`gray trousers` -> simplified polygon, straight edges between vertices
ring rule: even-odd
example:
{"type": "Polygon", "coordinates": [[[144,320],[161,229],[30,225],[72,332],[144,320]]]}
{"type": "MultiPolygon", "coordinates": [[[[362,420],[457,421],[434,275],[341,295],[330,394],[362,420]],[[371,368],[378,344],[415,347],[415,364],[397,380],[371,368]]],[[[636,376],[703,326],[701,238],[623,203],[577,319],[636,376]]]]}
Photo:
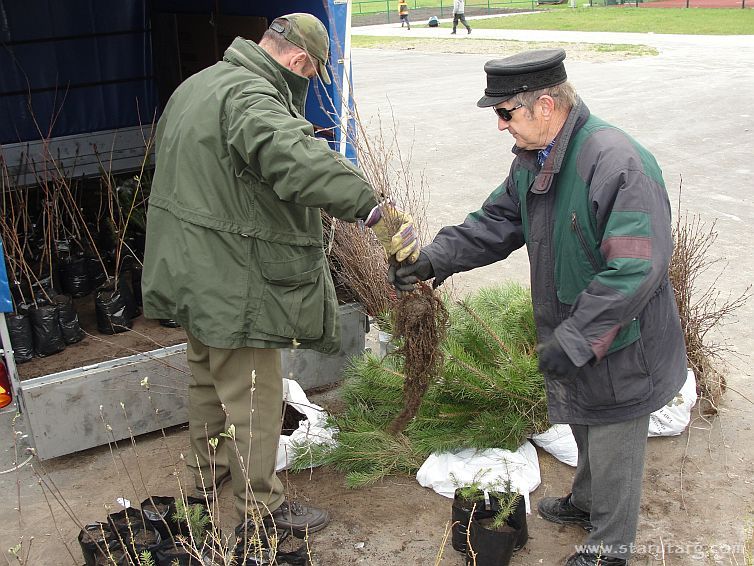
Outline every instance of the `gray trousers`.
{"type": "Polygon", "coordinates": [[[453,24],[453,32],[455,32],[458,25],[459,21],[465,26],[467,30],[471,29],[466,20],[464,13],[456,13],[455,15],[454,13],[453,24]]]}
{"type": "Polygon", "coordinates": [[[588,547],[588,551],[617,558],[628,559],[635,541],[639,512],[649,420],[649,414],[630,421],[605,425],[570,425],[578,447],[578,464],[573,482],[571,503],[580,509],[590,513],[592,523],[595,528],[589,535],[584,545],[588,547]]]}

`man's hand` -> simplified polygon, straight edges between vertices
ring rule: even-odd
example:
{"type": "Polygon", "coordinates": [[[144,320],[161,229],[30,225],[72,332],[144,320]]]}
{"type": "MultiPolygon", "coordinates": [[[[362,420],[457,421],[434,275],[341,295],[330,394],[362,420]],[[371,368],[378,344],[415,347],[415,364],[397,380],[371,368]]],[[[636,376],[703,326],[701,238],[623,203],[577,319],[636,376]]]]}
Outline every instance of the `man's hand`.
{"type": "Polygon", "coordinates": [[[386,201],[373,208],[365,222],[366,226],[371,228],[386,251],[388,258],[394,257],[398,263],[406,261],[412,263],[416,261],[419,255],[420,246],[416,230],[411,215],[398,209],[391,201],[386,201]]]}
{"type": "Polygon", "coordinates": [[[418,254],[417,258],[413,263],[400,265],[391,264],[388,273],[388,280],[400,291],[412,291],[417,283],[431,278],[435,275],[431,262],[426,254],[417,250],[418,254]]]}
{"type": "Polygon", "coordinates": [[[539,370],[545,374],[560,377],[564,377],[575,372],[577,368],[572,362],[555,337],[554,335],[551,339],[537,346],[537,350],[539,361],[539,370]]]}

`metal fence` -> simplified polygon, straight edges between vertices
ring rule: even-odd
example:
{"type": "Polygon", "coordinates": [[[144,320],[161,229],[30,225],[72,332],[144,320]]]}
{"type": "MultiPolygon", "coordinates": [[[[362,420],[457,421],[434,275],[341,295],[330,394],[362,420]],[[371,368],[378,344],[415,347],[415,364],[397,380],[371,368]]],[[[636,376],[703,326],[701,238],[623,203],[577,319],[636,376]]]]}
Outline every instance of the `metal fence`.
{"type": "MultiPolygon", "coordinates": [[[[365,25],[395,22],[399,21],[398,10],[398,0],[353,0],[352,5],[353,25],[365,25]]],[[[465,16],[488,15],[510,12],[528,11],[537,7],[538,0],[478,0],[465,2],[465,16]]],[[[448,18],[453,16],[453,0],[438,0],[431,2],[424,0],[407,0],[411,19],[417,21],[433,15],[439,18],[448,18]]]]}

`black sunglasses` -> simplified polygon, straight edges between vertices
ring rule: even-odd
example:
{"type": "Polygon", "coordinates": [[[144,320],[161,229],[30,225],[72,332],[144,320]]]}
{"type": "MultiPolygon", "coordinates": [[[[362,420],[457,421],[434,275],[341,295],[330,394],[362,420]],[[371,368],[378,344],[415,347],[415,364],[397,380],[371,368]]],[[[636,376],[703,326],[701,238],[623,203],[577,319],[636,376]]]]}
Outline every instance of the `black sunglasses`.
{"type": "Polygon", "coordinates": [[[512,112],[524,106],[522,104],[518,104],[512,108],[508,109],[501,107],[493,107],[493,109],[499,118],[505,121],[510,121],[512,118],[512,112]]]}

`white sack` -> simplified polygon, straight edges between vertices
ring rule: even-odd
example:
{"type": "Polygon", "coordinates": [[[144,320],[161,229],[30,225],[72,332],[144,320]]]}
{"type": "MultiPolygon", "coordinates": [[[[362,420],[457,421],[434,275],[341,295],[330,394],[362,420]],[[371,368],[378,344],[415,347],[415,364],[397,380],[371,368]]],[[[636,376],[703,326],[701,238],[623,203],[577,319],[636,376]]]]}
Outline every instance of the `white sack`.
{"type": "Polygon", "coordinates": [[[649,437],[660,436],[673,436],[681,434],[689,424],[691,417],[691,411],[697,400],[696,383],[694,372],[689,368],[687,372],[687,378],[679,393],[667,404],[650,415],[649,432],[649,437]]]}
{"type": "Polygon", "coordinates": [[[276,471],[286,470],[293,457],[292,445],[299,445],[303,443],[322,444],[333,442],[334,430],[325,426],[327,415],[326,411],[317,405],[310,402],[300,385],[296,381],[283,378],[284,390],[284,400],[299,412],[305,415],[305,419],[300,421],[298,428],[290,435],[281,435],[278,448],[276,466],[276,471]]]}
{"type": "Polygon", "coordinates": [[[533,435],[531,439],[535,444],[554,456],[562,462],[574,467],[577,465],[578,457],[578,448],[570,426],[566,424],[557,424],[542,433],[533,435]]]}
{"type": "Polygon", "coordinates": [[[422,486],[431,488],[440,495],[452,498],[457,487],[470,484],[477,479],[485,487],[504,489],[506,480],[510,478],[512,490],[522,493],[526,503],[527,512],[530,511],[529,493],[540,485],[541,480],[537,454],[533,445],[527,441],[515,452],[502,449],[489,449],[481,451],[467,449],[453,453],[432,453],[417,472],[417,480],[422,486]]]}

